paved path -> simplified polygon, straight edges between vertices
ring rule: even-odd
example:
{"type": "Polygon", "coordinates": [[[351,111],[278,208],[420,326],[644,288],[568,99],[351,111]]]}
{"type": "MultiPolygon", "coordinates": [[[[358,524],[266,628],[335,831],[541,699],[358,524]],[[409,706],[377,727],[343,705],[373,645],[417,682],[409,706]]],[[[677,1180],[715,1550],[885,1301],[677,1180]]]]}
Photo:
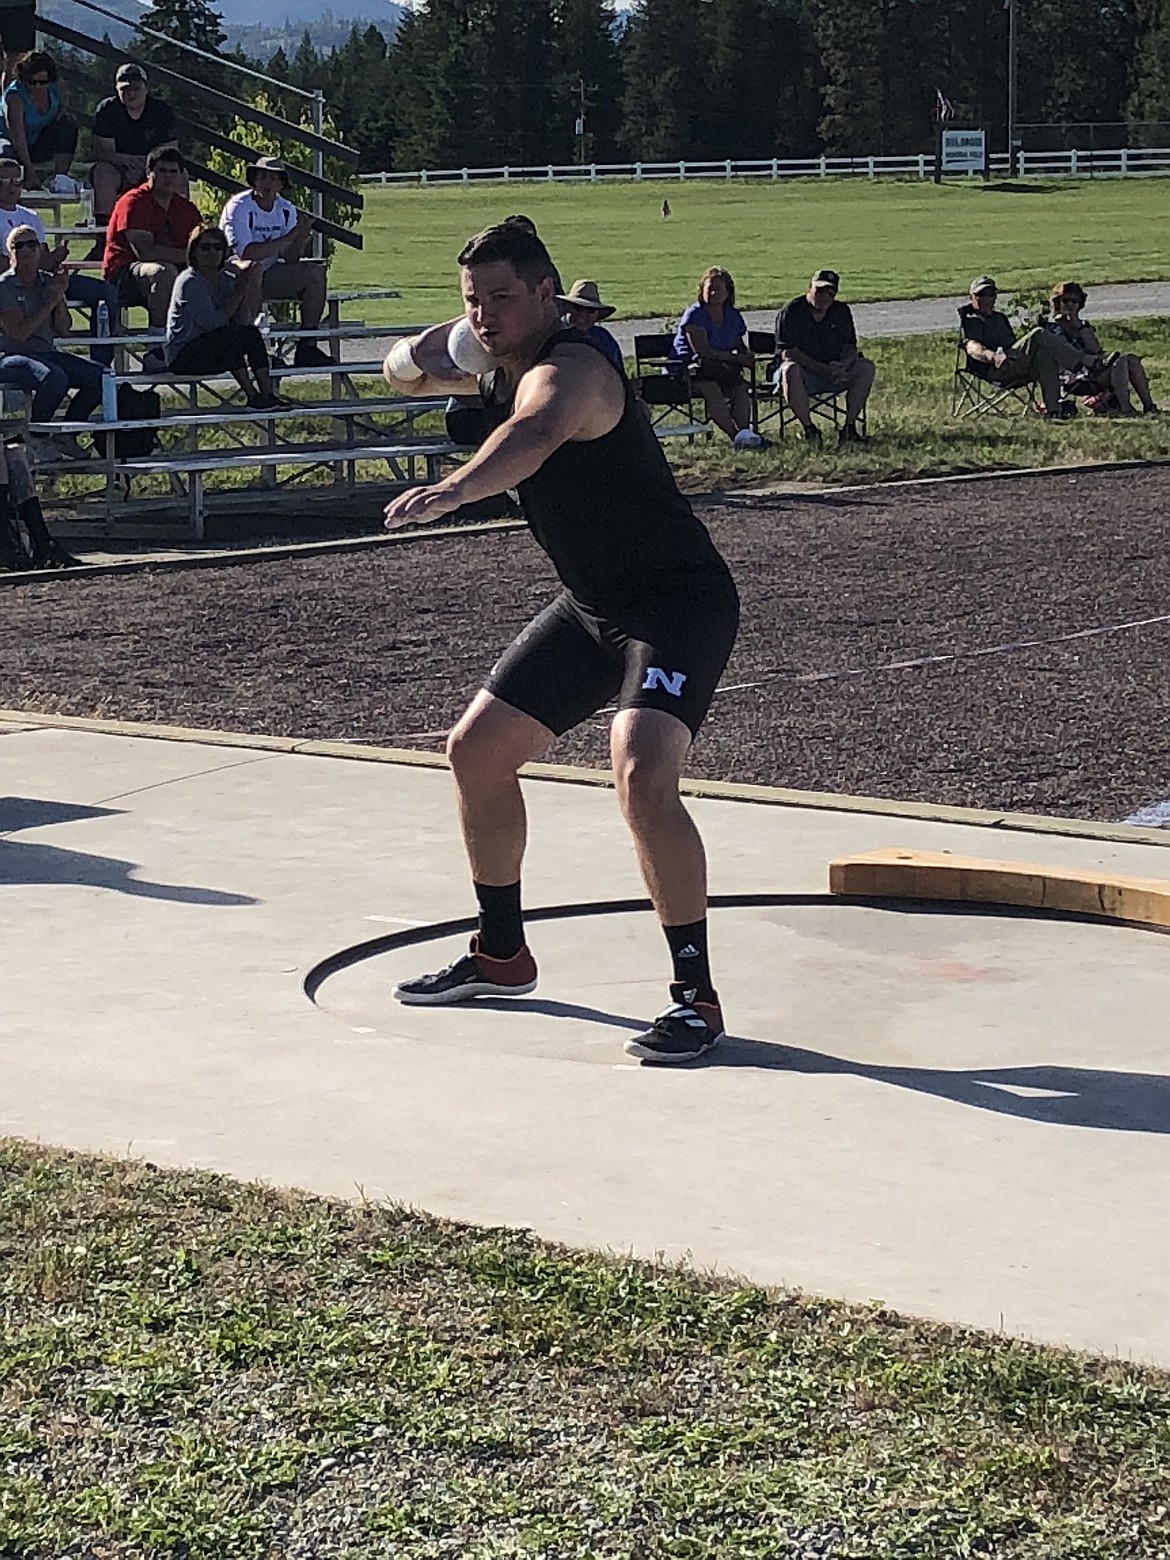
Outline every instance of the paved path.
{"type": "MultiPolygon", "coordinates": [[[[954,297],[851,304],[861,338],[901,336],[953,330],[956,325],[956,310],[965,299],[954,297]]],[[[1095,321],[1145,315],[1170,314],[1170,281],[1131,283],[1090,288],[1086,316],[1095,321]]],[[[673,326],[673,320],[664,317],[634,320],[611,319],[607,326],[619,341],[625,353],[632,356],[634,335],[663,331],[673,326]]],[[[343,355],[354,360],[389,350],[390,338],[384,340],[347,343],[343,355]]],[[[775,309],[744,311],[750,329],[773,329],[775,309]]]]}
{"type": "MultiPolygon", "coordinates": [[[[448,961],[459,938],[362,962],[324,982],[315,1008],[301,991],[304,972],[327,954],[376,935],[465,914],[469,898],[443,770],[284,751],[0,723],[6,792],[0,803],[0,915],[26,951],[6,963],[0,1034],[0,1132],[350,1196],[360,1190],[479,1223],[524,1225],[559,1241],[672,1256],[818,1292],[1170,1365],[1164,1253],[1170,1248],[1170,1094],[1165,1037],[1170,971],[1165,940],[1133,929],[817,905],[714,912],[716,951],[733,1040],[701,1067],[668,1073],[627,1063],[620,1041],[661,1005],[664,947],[649,914],[557,920],[532,927],[543,975],[539,995],[513,1004],[440,1011],[398,1008],[388,996],[394,978],[448,961]]],[[[893,844],[1168,876],[1167,848],[886,815],[708,799],[692,804],[709,846],[716,892],[823,892],[831,856],[893,844]]],[[[532,823],[530,905],[642,895],[613,796],[601,788],[536,779],[527,784],[532,823]]]]}

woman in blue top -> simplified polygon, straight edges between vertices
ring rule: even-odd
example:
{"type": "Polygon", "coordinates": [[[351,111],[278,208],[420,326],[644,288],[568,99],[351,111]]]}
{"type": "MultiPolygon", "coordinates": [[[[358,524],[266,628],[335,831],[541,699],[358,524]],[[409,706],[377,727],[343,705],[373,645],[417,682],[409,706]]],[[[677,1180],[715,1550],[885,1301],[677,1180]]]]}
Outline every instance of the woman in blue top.
{"type": "Polygon", "coordinates": [[[674,359],[685,368],[704,400],[707,420],[719,427],[737,447],[763,448],[766,441],[751,430],[751,398],[742,370],[754,361],[746,341],[746,322],[735,306],[735,289],[732,275],[721,267],[710,267],[703,273],[697,292],[697,301],[688,307],[679,321],[673,345],[674,359]]]}
{"type": "Polygon", "coordinates": [[[36,172],[36,165],[53,164],[55,174],[67,175],[76,150],[79,129],[74,119],[62,109],[57,67],[51,56],[42,50],[23,54],[16,64],[15,75],[0,98],[0,114],[3,120],[0,156],[14,158],[23,165],[25,189],[41,188],[41,181],[36,172]]]}

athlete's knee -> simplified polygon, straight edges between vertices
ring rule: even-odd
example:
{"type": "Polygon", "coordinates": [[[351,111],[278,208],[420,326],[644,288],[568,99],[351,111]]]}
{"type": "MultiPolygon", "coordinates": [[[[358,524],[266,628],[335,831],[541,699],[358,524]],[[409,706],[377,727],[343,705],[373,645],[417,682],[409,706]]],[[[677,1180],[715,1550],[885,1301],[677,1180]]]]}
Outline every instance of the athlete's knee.
{"type": "Polygon", "coordinates": [[[486,722],[473,711],[457,723],[448,736],[445,754],[461,788],[489,789],[501,780],[513,776],[525,760],[512,752],[508,744],[501,742],[499,734],[489,730],[486,722]]]}
{"type": "Polygon", "coordinates": [[[614,755],[613,768],[616,790],[624,813],[631,823],[650,823],[678,804],[678,771],[674,764],[662,756],[640,753],[635,749],[627,749],[614,755]]]}

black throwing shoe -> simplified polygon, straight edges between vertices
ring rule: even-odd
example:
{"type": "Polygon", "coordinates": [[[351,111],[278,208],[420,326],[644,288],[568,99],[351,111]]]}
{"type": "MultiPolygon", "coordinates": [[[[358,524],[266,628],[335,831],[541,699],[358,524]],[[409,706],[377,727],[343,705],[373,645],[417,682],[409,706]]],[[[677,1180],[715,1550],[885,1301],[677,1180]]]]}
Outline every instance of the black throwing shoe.
{"type": "Polygon", "coordinates": [[[313,342],[303,340],[298,342],[294,350],[293,365],[299,367],[338,368],[340,365],[323,351],[313,342]]]}
{"type": "Polygon", "coordinates": [[[842,446],[853,444],[863,444],[865,441],[864,437],[855,425],[845,424],[838,432],[838,444],[842,446]]]}
{"type": "Polygon", "coordinates": [[[469,953],[439,972],[399,983],[393,990],[393,996],[404,1005],[450,1005],[481,996],[518,996],[530,993],[537,986],[537,967],[527,945],[509,959],[495,959],[478,952],[478,936],[472,936],[469,953]]]}
{"type": "Polygon", "coordinates": [[[34,558],[34,567],[41,569],[48,569],[82,567],[81,561],[69,552],[59,540],[51,539],[47,547],[37,552],[34,558]]]}
{"type": "Polygon", "coordinates": [[[652,1063],[669,1064],[685,1063],[697,1059],[712,1049],[724,1033],[723,1020],[717,997],[712,1001],[696,1000],[695,990],[677,982],[670,985],[672,1005],[657,1016],[652,1027],[646,1032],[626,1041],[624,1047],[626,1053],[652,1063]]]}
{"type": "Polygon", "coordinates": [[[804,442],[815,448],[821,447],[823,443],[822,433],[814,424],[810,424],[803,429],[803,436],[804,442]]]}

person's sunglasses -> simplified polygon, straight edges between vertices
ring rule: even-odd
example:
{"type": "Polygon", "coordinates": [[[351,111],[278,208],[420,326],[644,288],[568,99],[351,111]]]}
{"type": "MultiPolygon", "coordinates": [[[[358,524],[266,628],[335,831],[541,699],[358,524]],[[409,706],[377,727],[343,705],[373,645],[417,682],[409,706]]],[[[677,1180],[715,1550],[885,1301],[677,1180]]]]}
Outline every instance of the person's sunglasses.
{"type": "Polygon", "coordinates": [[[28,83],[29,85],[44,86],[51,84],[53,78],[46,76],[30,78],[28,83]]]}
{"type": "Polygon", "coordinates": [[[33,239],[23,240],[15,241],[12,247],[15,250],[30,248],[40,248],[39,240],[33,239]]]}

